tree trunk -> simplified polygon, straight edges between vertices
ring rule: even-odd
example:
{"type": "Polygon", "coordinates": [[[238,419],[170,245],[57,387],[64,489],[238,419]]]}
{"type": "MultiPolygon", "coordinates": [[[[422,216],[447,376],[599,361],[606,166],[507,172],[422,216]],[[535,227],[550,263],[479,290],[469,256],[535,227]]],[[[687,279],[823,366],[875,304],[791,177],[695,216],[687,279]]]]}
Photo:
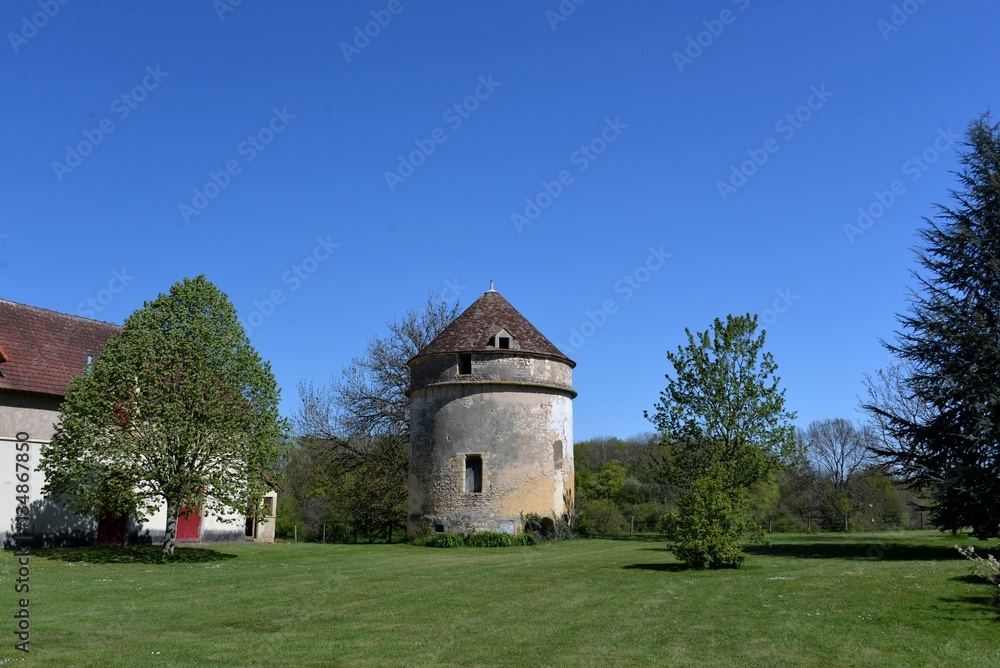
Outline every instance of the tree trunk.
{"type": "Polygon", "coordinates": [[[173,556],[174,552],[179,508],[178,504],[171,500],[167,500],[167,521],[162,554],[166,556],[173,556]]]}

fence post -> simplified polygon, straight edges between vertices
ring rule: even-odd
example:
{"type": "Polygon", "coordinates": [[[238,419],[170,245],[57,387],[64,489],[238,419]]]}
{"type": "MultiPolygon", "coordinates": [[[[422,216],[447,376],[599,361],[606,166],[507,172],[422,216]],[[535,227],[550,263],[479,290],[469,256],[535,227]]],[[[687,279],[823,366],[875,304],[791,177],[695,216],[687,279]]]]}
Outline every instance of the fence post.
{"type": "Polygon", "coordinates": [[[297,543],[297,524],[293,526],[293,541],[297,543]]]}

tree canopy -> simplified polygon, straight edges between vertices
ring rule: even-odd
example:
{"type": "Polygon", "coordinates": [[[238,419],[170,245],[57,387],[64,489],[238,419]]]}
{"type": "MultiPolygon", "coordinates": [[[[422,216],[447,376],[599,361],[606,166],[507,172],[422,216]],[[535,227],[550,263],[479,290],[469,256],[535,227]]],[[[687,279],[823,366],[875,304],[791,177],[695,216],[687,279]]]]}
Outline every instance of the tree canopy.
{"type": "Polygon", "coordinates": [[[775,375],[777,366],[770,352],[764,352],[765,332],[757,333],[757,317],[747,314],[739,316],[728,315],[725,322],[715,319],[710,330],[694,334],[686,328],[687,344],[666,355],[674,370],[651,415],[646,414],[666,440],[673,455],[673,475],[682,485],[685,478],[691,481],[717,461],[727,462],[731,487],[746,487],[761,478],[772,465],[794,447],[793,413],[785,410],[784,390],[779,388],[780,378],[775,375]]]}
{"type": "Polygon", "coordinates": [[[178,512],[182,507],[199,509],[224,519],[234,516],[262,516],[261,502],[279,459],[288,428],[278,412],[279,391],[269,365],[253,349],[228,298],[201,275],[175,284],[170,290],[131,315],[86,373],[73,379],[61,408],[59,423],[50,445],[42,446],[40,467],[46,478],[45,491],[64,498],[77,512],[153,514],[165,503],[168,511],[163,553],[173,554],[178,512]]]}
{"type": "Polygon", "coordinates": [[[650,418],[662,434],[665,450],[665,478],[683,490],[676,508],[664,517],[663,526],[676,556],[693,567],[739,567],[745,558],[738,542],[745,534],[763,540],[763,530],[749,519],[748,490],[767,476],[794,446],[793,414],[785,410],[784,390],[780,389],[776,363],[770,353],[764,352],[765,332],[757,333],[757,317],[749,314],[714,320],[711,330],[694,334],[686,330],[688,344],[666,354],[674,370],[650,418]]]}
{"type": "Polygon", "coordinates": [[[922,247],[917,250],[919,269],[913,273],[917,286],[911,291],[909,312],[898,316],[901,326],[896,342],[885,345],[901,362],[907,374],[900,380],[906,401],[898,405],[876,399],[864,406],[886,431],[891,446],[881,452],[916,485],[933,489],[932,519],[944,529],[958,530],[969,526],[979,538],[995,537],[1000,529],[1000,311],[1000,127],[986,114],[971,123],[959,158],[958,189],[951,191],[952,205],[936,205],[937,216],[920,231],[922,247]]]}

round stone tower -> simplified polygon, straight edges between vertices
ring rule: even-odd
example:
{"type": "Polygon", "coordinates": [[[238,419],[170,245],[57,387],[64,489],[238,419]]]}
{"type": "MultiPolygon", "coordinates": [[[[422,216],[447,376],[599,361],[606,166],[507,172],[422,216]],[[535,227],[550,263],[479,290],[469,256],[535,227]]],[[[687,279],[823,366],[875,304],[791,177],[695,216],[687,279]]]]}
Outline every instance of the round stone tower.
{"type": "Polygon", "coordinates": [[[572,370],[575,365],[503,298],[492,287],[411,360],[408,533],[412,538],[424,524],[432,531],[474,532],[487,531],[520,533],[522,515],[533,513],[553,520],[570,514],[573,506],[574,475],[572,429],[572,370]]]}

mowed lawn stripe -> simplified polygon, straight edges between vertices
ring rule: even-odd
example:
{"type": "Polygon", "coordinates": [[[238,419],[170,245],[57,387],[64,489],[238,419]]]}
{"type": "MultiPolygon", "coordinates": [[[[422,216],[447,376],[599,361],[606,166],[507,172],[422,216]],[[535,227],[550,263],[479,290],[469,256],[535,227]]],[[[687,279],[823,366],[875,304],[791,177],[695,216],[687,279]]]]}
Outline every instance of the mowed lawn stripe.
{"type": "MultiPolygon", "coordinates": [[[[31,653],[22,665],[81,666],[264,666],[379,665],[604,666],[621,665],[776,666],[1000,665],[1000,615],[989,607],[990,587],[968,576],[968,564],[950,547],[957,539],[932,532],[774,536],[771,548],[755,548],[741,570],[695,571],[682,569],[662,542],[654,540],[575,540],[529,547],[436,549],[399,545],[235,545],[204,549],[203,561],[190,563],[82,563],[36,551],[32,558],[31,653]]],[[[15,572],[13,554],[0,557],[0,574],[6,579],[15,572]]],[[[1,600],[13,611],[16,598],[8,588],[1,600]]],[[[11,645],[0,650],[0,659],[16,658],[11,645]]]]}

